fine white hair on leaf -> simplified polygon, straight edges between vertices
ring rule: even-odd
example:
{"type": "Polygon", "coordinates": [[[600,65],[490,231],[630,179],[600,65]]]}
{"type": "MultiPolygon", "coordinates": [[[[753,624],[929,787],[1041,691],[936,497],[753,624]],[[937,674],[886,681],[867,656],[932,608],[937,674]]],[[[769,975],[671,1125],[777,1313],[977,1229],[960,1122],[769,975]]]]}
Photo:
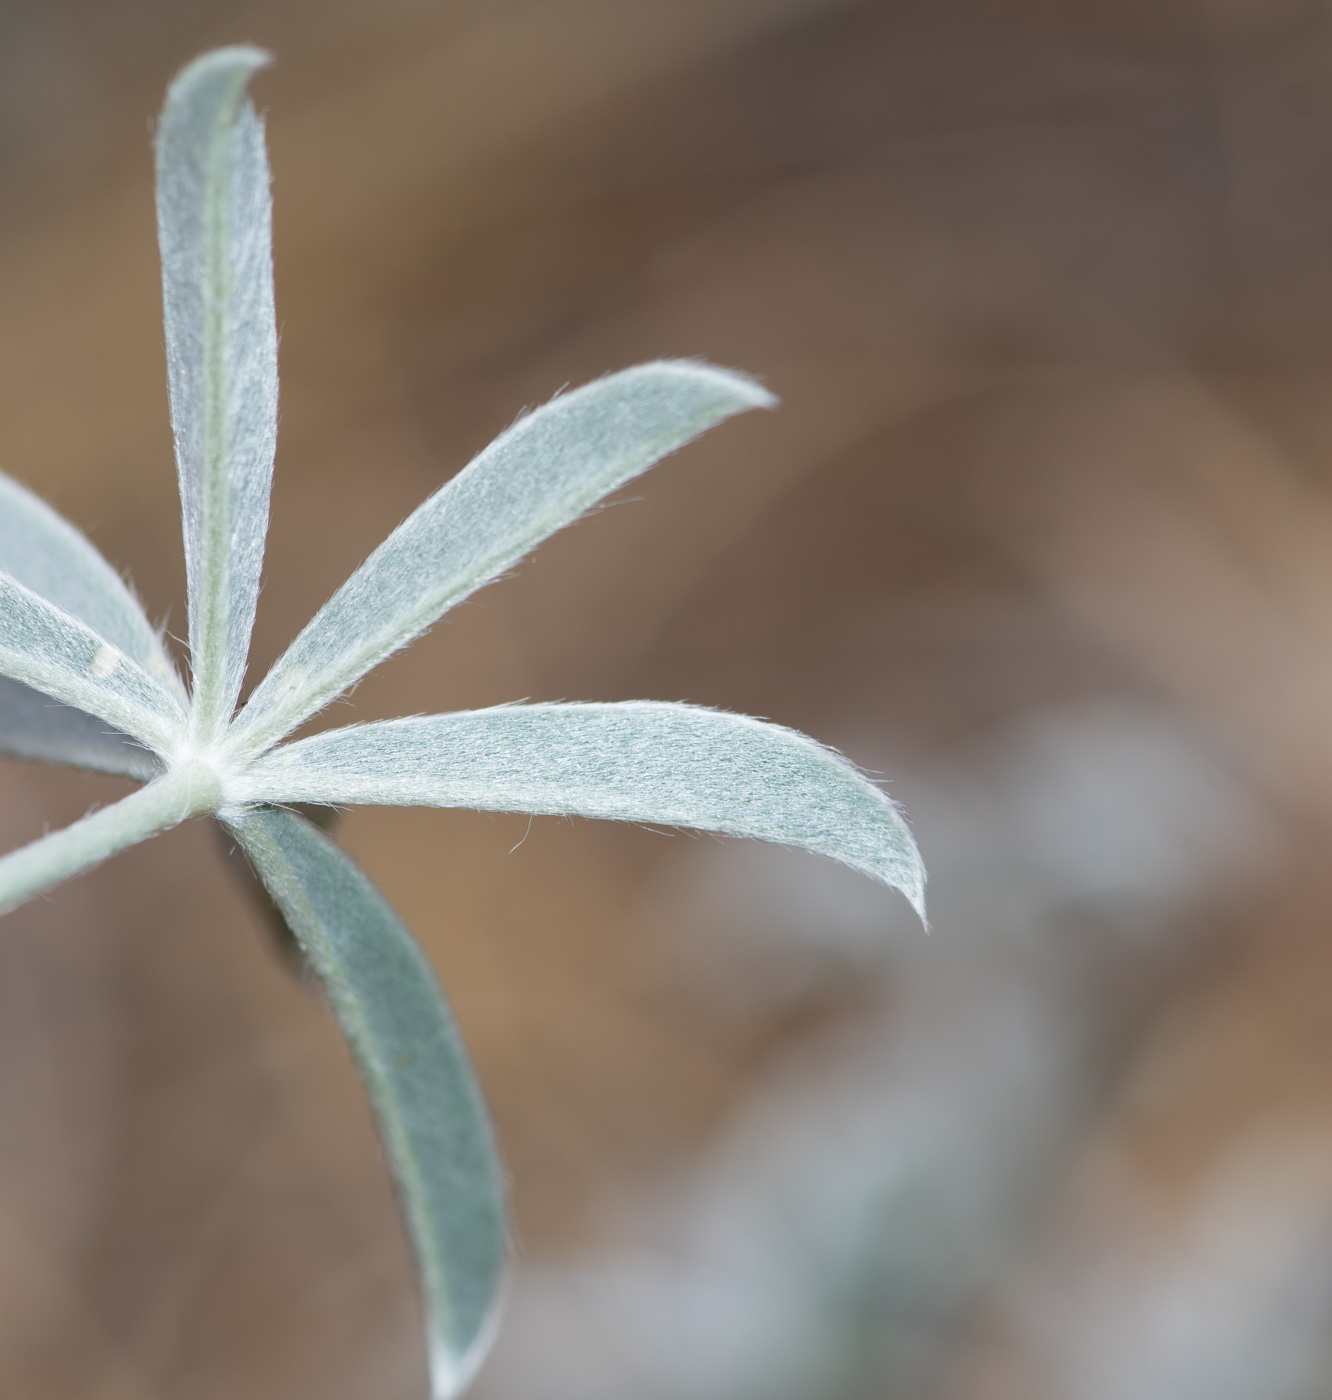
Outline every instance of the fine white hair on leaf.
{"type": "Polygon", "coordinates": [[[258,752],[285,735],[477,589],[502,574],[545,538],[578,518],[595,503],[707,429],[742,411],[774,405],[773,396],[749,378],[699,363],[673,360],[636,366],[560,395],[515,423],[399,526],[318,612],[253,693],[236,722],[235,741],[240,751],[258,752]]]}
{"type": "Polygon", "coordinates": [[[429,963],[405,925],[352,860],[301,816],[265,807],[236,816],[228,822],[317,973],[354,1055],[374,1109],[419,1266],[425,1305],[433,1393],[437,1400],[452,1400],[464,1386],[492,1339],[506,1250],[503,1180],[482,1096],[450,1010],[429,963]]]}
{"type": "Polygon", "coordinates": [[[243,796],[252,801],[428,805],[596,817],[687,827],[795,845],[832,857],[902,891],[924,919],[924,869],[910,832],[893,801],[842,757],[796,731],[743,716],[681,704],[638,702],[523,705],[365,724],[329,731],[270,751],[251,766],[243,796]]]}
{"type": "Polygon", "coordinates": [[[241,686],[257,600],[267,524],[277,421],[277,341],[272,277],[270,188],[262,124],[245,94],[250,77],[270,59],[258,48],[234,47],[210,52],[187,66],[171,83],[156,136],[157,206],[170,403],[183,514],[197,738],[214,739],[231,717],[241,686]]]}
{"type": "Polygon", "coordinates": [[[90,541],[35,494],[0,472],[0,569],[30,590],[69,613],[159,678],[174,685],[178,679],[159,637],[133,593],[90,541]]]}
{"type": "Polygon", "coordinates": [[[151,753],[120,731],[110,728],[104,721],[6,677],[0,676],[0,752],[17,758],[69,765],[144,780],[157,776],[162,767],[151,753]]]}
{"type": "Polygon", "coordinates": [[[77,619],[31,591],[6,574],[0,573],[0,673],[97,717],[161,754],[170,753],[178,744],[186,723],[184,708],[175,693],[115,645],[77,619]]]}
{"type": "Polygon", "coordinates": [[[924,919],[924,871],[910,831],[888,796],[839,755],[797,732],[742,716],[673,703],[529,704],[355,726],[272,747],[446,612],[657,461],[732,415],[776,402],[750,378],[694,361],[662,361],[625,370],[563,394],[518,420],[401,524],[317,613],[236,716],[260,584],[276,437],[278,388],[269,177],[263,127],[246,93],[267,54],[243,45],[203,54],[171,82],[155,142],[168,383],[185,538],[193,692],[189,694],[134,596],[87,540],[23,487],[0,474],[0,752],[63,761],[152,781],[114,804],[0,857],[0,913],[146,838],[194,816],[215,815],[236,835],[323,984],[370,1095],[421,1274],[434,1400],[453,1400],[466,1386],[494,1336],[506,1249],[503,1181],[483,1101],[450,1011],[426,957],[364,873],[319,831],[281,804],[411,804],[573,815],[686,827],[789,844],[830,856],[904,893],[924,919]]]}
{"type": "MultiPolygon", "coordinates": [[[[82,622],[177,692],[180,683],[158,636],[135,597],[109,563],[82,534],[27,488],[0,472],[0,568],[19,583],[82,622]]],[[[102,720],[6,678],[0,680],[0,751],[17,757],[62,763],[139,778],[151,778],[160,768],[150,753],[102,720]]]]}

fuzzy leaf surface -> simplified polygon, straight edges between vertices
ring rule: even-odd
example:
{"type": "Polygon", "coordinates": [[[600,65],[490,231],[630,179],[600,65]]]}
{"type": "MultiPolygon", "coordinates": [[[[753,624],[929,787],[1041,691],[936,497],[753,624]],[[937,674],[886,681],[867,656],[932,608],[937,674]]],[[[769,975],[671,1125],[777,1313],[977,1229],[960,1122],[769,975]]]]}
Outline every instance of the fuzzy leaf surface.
{"type": "Polygon", "coordinates": [[[462,1042],[432,968],[407,928],[355,863],[310,823],[290,812],[259,807],[228,822],[318,974],[369,1092],[416,1254],[425,1298],[434,1400],[447,1400],[462,1390],[487,1350],[494,1324],[506,1246],[502,1180],[484,1105],[462,1042]]]}
{"type": "Polygon", "coordinates": [[[143,780],[154,778],[162,769],[152,754],[124,733],[109,726],[106,722],[9,678],[0,676],[0,752],[18,758],[67,765],[143,780]]]}
{"type": "Polygon", "coordinates": [[[176,677],[159,637],[134,595],[109,563],[85,536],[31,491],[0,472],[0,569],[29,589],[73,615],[146,669],[169,683],[176,677]]]}
{"type": "Polygon", "coordinates": [[[159,753],[169,753],[179,741],[185,722],[185,710],[176,694],[106,638],[7,575],[0,572],[0,673],[98,718],[159,753]]]}
{"type": "Polygon", "coordinates": [[[398,527],[314,617],[257,688],[237,721],[236,739],[253,753],[270,745],[353,684],[378,663],[429,627],[448,609],[510,568],[546,537],[577,519],[599,500],[712,426],[741,411],[773,405],[772,395],[748,378],[694,362],[661,362],[630,368],[558,397],[519,420],[398,527]]]}
{"type": "Polygon", "coordinates": [[[171,83],[156,137],[157,205],[171,414],[182,503],[189,592],[189,631],[199,734],[212,739],[229,719],[240,691],[260,583],[277,425],[277,343],[272,276],[270,180],[262,124],[245,94],[249,79],[269,58],[257,48],[235,47],[210,52],[186,67],[171,83]]]}
{"type": "Polygon", "coordinates": [[[520,705],[374,723],[333,730],[270,751],[251,770],[254,800],[442,806],[596,817],[695,828],[795,845],[832,857],[902,891],[924,919],[924,870],[911,833],[892,801],[841,756],[793,730],[743,716],[679,704],[640,701],[615,704],[520,705]]]}
{"type": "MultiPolygon", "coordinates": [[[[174,690],[178,683],[161,641],[132,592],[89,540],[32,492],[0,472],[0,571],[86,624],[174,690]]],[[[0,752],[31,759],[69,764],[137,778],[152,777],[159,767],[142,747],[102,721],[7,678],[0,678],[0,752]]]]}

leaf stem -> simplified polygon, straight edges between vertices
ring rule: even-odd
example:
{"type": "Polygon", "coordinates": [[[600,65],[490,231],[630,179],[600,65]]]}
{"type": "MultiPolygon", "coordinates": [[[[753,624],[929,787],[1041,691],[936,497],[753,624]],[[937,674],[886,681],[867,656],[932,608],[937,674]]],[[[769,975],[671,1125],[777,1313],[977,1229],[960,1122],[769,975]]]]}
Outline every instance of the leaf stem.
{"type": "Polygon", "coordinates": [[[188,760],[122,800],[0,858],[0,915],[7,912],[35,895],[94,866],[119,851],[190,818],[218,809],[221,788],[214,772],[205,764],[188,760]]]}

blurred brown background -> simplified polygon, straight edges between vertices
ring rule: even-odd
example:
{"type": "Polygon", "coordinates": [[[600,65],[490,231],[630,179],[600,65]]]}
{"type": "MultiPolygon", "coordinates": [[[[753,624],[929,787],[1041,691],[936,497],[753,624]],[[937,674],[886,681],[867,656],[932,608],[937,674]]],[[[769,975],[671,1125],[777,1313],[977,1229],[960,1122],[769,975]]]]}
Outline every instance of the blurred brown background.
{"type": "MultiPolygon", "coordinates": [[[[1303,0],[400,0],[18,2],[0,8],[0,462],[82,526],[177,633],[185,619],[161,339],[148,131],[171,73],[203,47],[248,39],[278,54],[255,88],[269,115],[284,402],[269,557],[251,666],[256,676],[381,537],[527,404],[638,359],[691,354],[760,374],[783,398],[780,412],[729,423],[564,535],[367,681],[333,721],[532,699],[678,698],[762,715],[808,731],[893,781],[930,865],[934,932],[926,940],[899,899],[800,853],[605,825],[422,811],[354,811],[339,833],[419,934],[449,989],[491,1101],[512,1179],[517,1258],[508,1325],[476,1391],[486,1400],[1308,1400],[1332,1396],[1332,40],[1326,8],[1303,0]]],[[[319,999],[286,972],[206,826],[192,824],[6,918],[0,945],[0,1395],[40,1400],[422,1397],[425,1383],[411,1270],[359,1086],[319,999]]],[[[11,847],[117,794],[112,781],[5,762],[0,840],[11,847]]]]}

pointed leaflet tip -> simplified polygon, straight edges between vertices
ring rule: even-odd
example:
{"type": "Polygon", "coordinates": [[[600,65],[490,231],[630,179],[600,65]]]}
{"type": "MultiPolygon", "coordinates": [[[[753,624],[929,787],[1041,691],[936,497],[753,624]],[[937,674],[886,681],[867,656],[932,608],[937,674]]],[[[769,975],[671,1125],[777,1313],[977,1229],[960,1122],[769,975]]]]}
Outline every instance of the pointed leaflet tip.
{"type": "Polygon", "coordinates": [[[562,394],[517,421],[393,532],[314,617],[252,694],[232,733],[238,748],[253,755],[269,747],[473,592],[507,571],[545,538],[573,522],[597,502],[703,432],[738,413],[774,404],[773,396],[751,379],[693,361],[663,361],[630,368],[562,394]]]}
{"type": "Polygon", "coordinates": [[[452,1400],[479,1364],[493,1338],[506,1250],[503,1181],[482,1097],[456,1027],[430,964],[401,920],[350,857],[303,818],[274,808],[259,808],[235,816],[228,822],[318,974],[354,1057],[372,1103],[418,1263],[424,1297],[433,1392],[437,1400],[452,1400]]]}
{"type": "Polygon", "coordinates": [[[379,722],[330,731],[272,750],[249,768],[247,800],[266,802],[370,803],[443,806],[591,817],[678,826],[795,845],[836,859],[905,894],[924,922],[924,869],[912,835],[894,802],[840,755],[793,730],[745,716],[680,704],[637,701],[620,703],[537,704],[379,722]]]}
{"type": "Polygon", "coordinates": [[[238,92],[242,92],[252,74],[273,62],[272,54],[256,46],[242,44],[221,47],[202,54],[184,66],[171,81],[168,88],[167,106],[178,100],[181,94],[185,94],[184,101],[190,101],[188,94],[202,92],[213,79],[229,84],[239,81],[238,92]]]}
{"type": "MultiPolygon", "coordinates": [[[[711,382],[719,393],[732,397],[737,403],[734,413],[754,409],[773,410],[779,405],[778,397],[752,376],[742,372],[713,365],[703,360],[679,359],[650,362],[635,368],[641,370],[669,372],[673,370],[686,373],[701,383],[711,382]]],[[[630,370],[622,372],[627,374],[635,372],[630,370]]]]}
{"type": "Polygon", "coordinates": [[[189,595],[189,626],[198,738],[209,740],[226,725],[239,693],[254,616],[266,529],[277,420],[277,343],[272,280],[269,174],[261,124],[245,94],[250,77],[270,59],[258,48],[239,46],[207,53],[181,71],[170,86],[156,137],[157,201],[170,403],[182,503],[189,595]]]}

